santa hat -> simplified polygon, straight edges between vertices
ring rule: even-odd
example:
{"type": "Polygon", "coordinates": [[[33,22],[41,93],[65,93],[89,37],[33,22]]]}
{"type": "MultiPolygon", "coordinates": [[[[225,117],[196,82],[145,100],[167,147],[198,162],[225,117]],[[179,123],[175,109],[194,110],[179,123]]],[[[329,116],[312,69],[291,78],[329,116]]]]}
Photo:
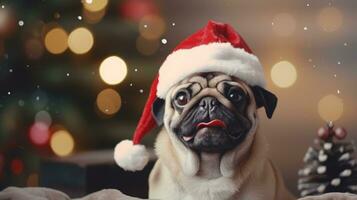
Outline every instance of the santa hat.
{"type": "Polygon", "coordinates": [[[265,83],[264,73],[261,65],[258,59],[252,52],[241,36],[229,25],[212,21],[209,21],[205,27],[182,41],[166,59],[161,66],[158,74],[152,84],[149,96],[133,137],[133,141],[127,140],[122,141],[115,147],[114,158],[117,164],[126,170],[133,171],[142,170],[149,160],[149,154],[140,142],[144,135],[157,126],[156,122],[152,113],[153,104],[156,98],[165,99],[166,95],[171,87],[192,74],[203,72],[221,72],[238,78],[250,85],[264,87],[265,83]]]}

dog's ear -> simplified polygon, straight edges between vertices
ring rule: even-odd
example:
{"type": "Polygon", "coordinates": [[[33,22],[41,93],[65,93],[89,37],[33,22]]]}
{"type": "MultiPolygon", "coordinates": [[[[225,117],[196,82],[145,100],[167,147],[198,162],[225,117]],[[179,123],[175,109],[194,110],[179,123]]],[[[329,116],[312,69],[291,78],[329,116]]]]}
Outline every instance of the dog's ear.
{"type": "Polygon", "coordinates": [[[270,92],[259,86],[253,86],[252,89],[256,101],[257,107],[257,108],[264,107],[268,118],[271,118],[273,114],[277,104],[278,99],[277,98],[274,94],[270,92]]]}
{"type": "Polygon", "coordinates": [[[163,120],[165,107],[165,100],[164,100],[160,98],[156,98],[153,104],[152,109],[152,113],[156,122],[157,125],[159,126],[163,124],[163,120]]]}

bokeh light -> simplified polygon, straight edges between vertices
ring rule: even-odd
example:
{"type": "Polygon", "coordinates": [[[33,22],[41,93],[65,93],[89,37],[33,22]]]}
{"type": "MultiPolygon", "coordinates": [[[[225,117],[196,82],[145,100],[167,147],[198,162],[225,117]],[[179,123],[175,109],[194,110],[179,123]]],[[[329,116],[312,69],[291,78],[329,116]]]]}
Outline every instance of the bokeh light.
{"type": "Polygon", "coordinates": [[[97,96],[96,103],[99,110],[103,113],[107,115],[112,115],[118,112],[121,106],[121,99],[120,95],[114,90],[109,88],[101,91],[97,96]]]}
{"type": "Polygon", "coordinates": [[[330,95],[327,95],[322,98],[321,99],[318,104],[318,112],[321,118],[326,121],[335,121],[339,119],[342,116],[343,112],[344,105],[342,99],[339,97],[333,94],[328,94],[330,95]]]}
{"type": "Polygon", "coordinates": [[[88,52],[92,47],[94,43],[94,39],[92,33],[87,29],[83,27],[81,27],[76,29],[71,32],[68,38],[68,45],[71,51],[72,51],[77,54],[83,54],[88,52]]]}
{"type": "Polygon", "coordinates": [[[14,31],[17,24],[14,16],[11,12],[6,9],[0,9],[0,37],[4,37],[3,38],[11,35],[14,31]]]}
{"type": "Polygon", "coordinates": [[[119,57],[115,56],[110,56],[103,61],[100,66],[99,69],[100,76],[104,82],[110,85],[113,85],[118,84],[123,81],[127,74],[127,66],[124,60],[119,57]]]}
{"type": "Polygon", "coordinates": [[[51,30],[46,34],[44,42],[46,49],[53,54],[59,54],[64,52],[68,47],[68,42],[67,44],[68,36],[66,32],[66,31],[61,28],[55,28],[51,30]]]}
{"type": "Polygon", "coordinates": [[[160,16],[156,15],[146,15],[148,16],[144,16],[140,21],[139,26],[139,31],[142,37],[146,38],[147,39],[157,39],[161,37],[165,30],[165,23],[163,19],[160,16]]]}
{"type": "Polygon", "coordinates": [[[324,31],[328,32],[332,32],[338,30],[341,26],[343,22],[343,16],[342,12],[338,9],[334,7],[324,7],[320,12],[318,16],[317,21],[319,25],[324,31]]]}
{"type": "Polygon", "coordinates": [[[68,131],[64,130],[61,130],[57,131],[52,135],[50,143],[51,148],[56,155],[61,156],[61,157],[70,155],[73,152],[75,143],[74,144],[74,140],[72,136],[68,131]]]}
{"type": "Polygon", "coordinates": [[[289,36],[293,34],[296,28],[296,21],[292,15],[287,13],[280,13],[274,17],[272,24],[272,28],[275,33],[280,36],[285,36],[283,37],[289,36]]]}
{"type": "Polygon", "coordinates": [[[48,126],[50,126],[52,122],[52,120],[51,116],[47,111],[43,110],[41,112],[40,110],[37,114],[36,112],[35,118],[35,122],[41,123],[39,122],[46,124],[48,126]]]}
{"type": "Polygon", "coordinates": [[[85,9],[84,8],[82,13],[84,20],[88,23],[93,24],[97,23],[105,16],[106,12],[106,10],[104,9],[96,12],[92,12],[85,9]]]}
{"type": "Polygon", "coordinates": [[[287,61],[280,61],[273,66],[271,70],[271,76],[273,83],[279,87],[284,88],[286,88],[292,86],[295,82],[297,78],[297,72],[294,65],[287,61]]]}
{"type": "Polygon", "coordinates": [[[9,18],[9,14],[7,10],[5,9],[0,9],[0,30],[4,29],[6,26],[9,18]]]}
{"type": "Polygon", "coordinates": [[[12,173],[15,175],[19,175],[23,172],[24,166],[23,161],[19,159],[15,158],[17,159],[13,159],[10,164],[10,168],[12,173]]]}
{"type": "Polygon", "coordinates": [[[139,52],[144,55],[151,55],[155,53],[158,50],[159,46],[159,41],[157,40],[148,40],[142,37],[138,37],[136,41],[136,47],[139,52]]]}
{"type": "Polygon", "coordinates": [[[120,12],[122,16],[126,18],[134,21],[138,21],[143,17],[147,15],[155,15],[159,13],[158,8],[153,0],[126,0],[121,4],[120,8],[120,12]]]}
{"type": "MultiPolygon", "coordinates": [[[[43,39],[44,40],[46,36],[51,30],[58,29],[63,29],[63,27],[61,25],[54,21],[49,21],[51,22],[46,23],[42,21],[39,21],[37,24],[39,31],[40,29],[40,34],[43,39]]],[[[67,35],[68,37],[68,34],[67,35]]]]}
{"type": "Polygon", "coordinates": [[[108,3],[108,0],[93,0],[89,1],[85,0],[87,1],[82,1],[83,5],[85,9],[92,12],[96,12],[104,9],[104,7],[105,9],[108,3]]]}
{"type": "Polygon", "coordinates": [[[29,136],[30,140],[33,144],[41,146],[42,145],[44,145],[48,143],[50,136],[49,128],[48,125],[42,122],[36,122],[30,127],[29,136]]]}

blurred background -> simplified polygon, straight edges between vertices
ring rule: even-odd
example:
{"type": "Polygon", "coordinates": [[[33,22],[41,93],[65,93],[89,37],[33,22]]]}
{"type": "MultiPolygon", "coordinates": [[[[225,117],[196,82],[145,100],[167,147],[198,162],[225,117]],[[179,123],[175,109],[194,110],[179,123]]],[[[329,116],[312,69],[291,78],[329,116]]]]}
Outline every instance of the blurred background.
{"type": "MultiPolygon", "coordinates": [[[[242,1],[223,0],[219,1],[207,0],[184,1],[174,0],[167,1],[142,0],[0,0],[0,190],[10,185],[19,186],[38,186],[41,160],[51,158],[65,158],[83,152],[111,149],[122,139],[131,138],[148,94],[149,87],[162,62],[175,46],[186,37],[205,25],[211,19],[231,24],[245,39],[264,66],[269,89],[279,97],[278,107],[272,119],[268,120],[261,110],[261,130],[267,137],[270,144],[270,155],[282,172],[289,188],[296,193],[297,171],[302,165],[302,157],[316,136],[316,130],[330,121],[346,128],[349,133],[347,140],[357,139],[357,105],[357,69],[356,65],[357,51],[357,1],[351,0],[340,1],[334,0],[282,0],[260,1],[256,0],[242,1]]],[[[144,138],[144,143],[152,147],[156,133],[144,138]]]]}

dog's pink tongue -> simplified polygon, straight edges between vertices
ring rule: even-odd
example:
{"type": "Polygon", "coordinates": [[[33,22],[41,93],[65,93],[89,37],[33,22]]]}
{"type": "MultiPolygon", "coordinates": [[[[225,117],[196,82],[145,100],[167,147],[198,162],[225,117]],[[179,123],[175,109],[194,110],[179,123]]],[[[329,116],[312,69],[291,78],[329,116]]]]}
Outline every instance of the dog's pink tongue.
{"type": "Polygon", "coordinates": [[[218,119],[215,119],[211,121],[206,123],[207,122],[202,122],[197,125],[198,128],[209,127],[220,127],[225,128],[226,126],[224,122],[218,119]]]}

